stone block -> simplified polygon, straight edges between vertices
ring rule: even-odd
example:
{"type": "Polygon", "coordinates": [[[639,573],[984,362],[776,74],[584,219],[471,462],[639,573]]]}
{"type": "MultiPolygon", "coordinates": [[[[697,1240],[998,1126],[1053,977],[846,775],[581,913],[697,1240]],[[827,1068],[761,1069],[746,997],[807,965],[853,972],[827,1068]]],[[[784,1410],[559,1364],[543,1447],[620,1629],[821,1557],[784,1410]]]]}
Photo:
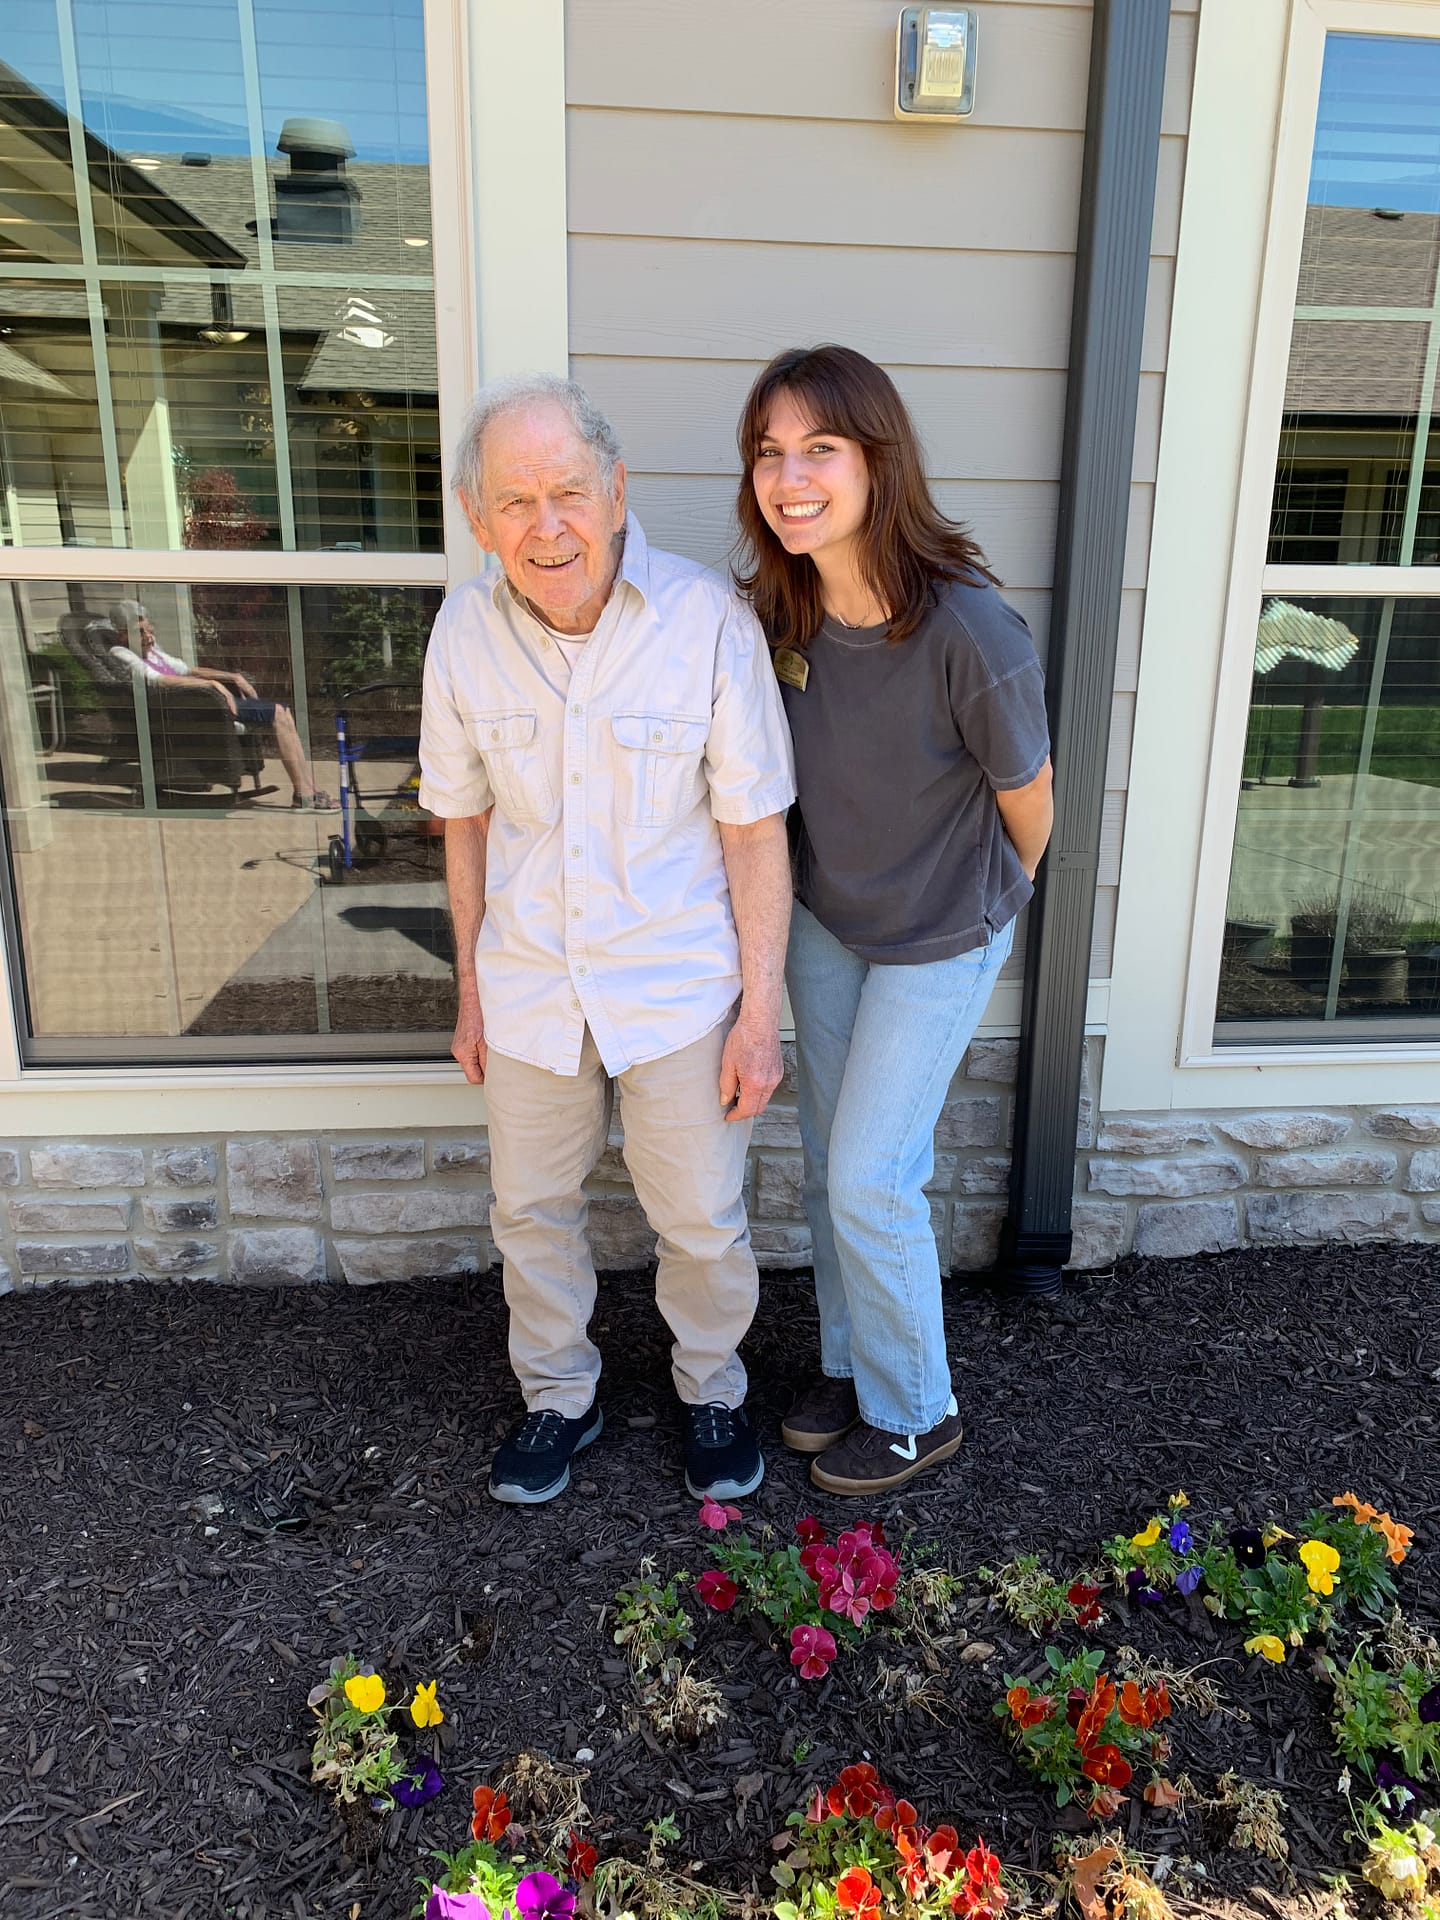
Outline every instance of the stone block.
{"type": "Polygon", "coordinates": [[[1319,1193],[1315,1192],[1252,1193],[1247,1205],[1250,1240],[1259,1245],[1317,1244],[1329,1241],[1360,1242],[1375,1240],[1402,1240],[1409,1237],[1411,1226],[1410,1204],[1399,1195],[1383,1192],[1319,1193]]]}
{"type": "Polygon", "coordinates": [[[129,1272],[131,1263],[130,1250],[127,1241],[92,1242],[76,1244],[20,1240],[16,1248],[17,1262],[22,1273],[75,1276],[115,1275],[129,1272]]]}
{"type": "Polygon", "coordinates": [[[1393,1179],[1397,1171],[1396,1155],[1380,1151],[1353,1150],[1348,1152],[1329,1153],[1325,1152],[1261,1155],[1256,1160],[1253,1179],[1257,1186],[1271,1188],[1381,1186],[1393,1179]]]}
{"type": "Polygon", "coordinates": [[[792,1220],[803,1218],[803,1163],[798,1155],[788,1158],[762,1158],[757,1161],[756,1190],[757,1211],[761,1216],[773,1219],[792,1220]]]}
{"type": "Polygon", "coordinates": [[[199,1269],[215,1267],[219,1263],[220,1251],[217,1242],[194,1239],[164,1240],[137,1236],[134,1242],[135,1263],[140,1272],[148,1276],[160,1276],[195,1273],[199,1269]]]}
{"type": "Polygon", "coordinates": [[[1405,1185],[1409,1191],[1422,1193],[1440,1191],[1440,1149],[1422,1149],[1416,1151],[1411,1157],[1405,1185]]]}
{"type": "Polygon", "coordinates": [[[1368,1115],[1364,1121],[1365,1129],[1375,1136],[1424,1146],[1440,1144],[1440,1107],[1425,1107],[1411,1106],[1382,1109],[1368,1115]]]}
{"type": "Polygon", "coordinates": [[[1421,1201],[1421,1213],[1424,1220],[1429,1225],[1440,1226],[1440,1200],[1428,1200],[1421,1201]]]}
{"type": "Polygon", "coordinates": [[[797,1092],[797,1053],[796,1044],[792,1039],[781,1043],[783,1073],[781,1081],[777,1091],[794,1098],[797,1092]]]}
{"type": "Polygon", "coordinates": [[[618,1269],[645,1265],[655,1260],[656,1238],[637,1200],[626,1196],[596,1195],[589,1201],[589,1235],[593,1261],[597,1268],[618,1269]]]}
{"type": "Polygon", "coordinates": [[[1089,1190],[1119,1196],[1159,1196],[1175,1198],[1233,1190],[1245,1184],[1246,1168],[1236,1159],[1218,1156],[1190,1156],[1168,1160],[1120,1160],[1092,1159],[1089,1166],[1089,1190]]]}
{"type": "Polygon", "coordinates": [[[488,1266],[489,1244],[479,1236],[365,1239],[359,1240],[336,1238],[335,1249],[345,1281],[353,1285],[371,1285],[386,1282],[480,1273],[488,1266]]]}
{"type": "Polygon", "coordinates": [[[16,1291],[16,1284],[11,1269],[4,1263],[0,1261],[0,1297],[16,1291]]]}
{"type": "Polygon", "coordinates": [[[330,1221],[334,1231],[379,1234],[412,1234],[441,1229],[488,1228],[491,1196],[483,1187],[467,1187],[372,1193],[337,1193],[331,1198],[330,1221]]]}
{"type": "Polygon", "coordinates": [[[942,1261],[943,1270],[951,1272],[984,1270],[994,1265],[998,1248],[1000,1228],[1007,1210],[1002,1206],[957,1202],[953,1208],[948,1262],[942,1261]]]}
{"type": "Polygon", "coordinates": [[[8,1148],[0,1148],[0,1186],[13,1186],[18,1184],[20,1179],[20,1159],[17,1150],[8,1148]]]}
{"type": "Polygon", "coordinates": [[[218,1204],[214,1195],[188,1197],[181,1199],[146,1195],[142,1201],[142,1211],[146,1225],[153,1231],[191,1233],[214,1228],[218,1223],[218,1204]]]}
{"type": "Polygon", "coordinates": [[[925,1184],[925,1192],[930,1193],[949,1193],[955,1184],[958,1163],[956,1155],[949,1153],[936,1153],[934,1157],[934,1163],[931,1177],[925,1184]]]}
{"type": "Polygon", "coordinates": [[[1070,1269],[1085,1271],[1108,1267],[1125,1252],[1128,1233],[1128,1213],[1124,1205],[1117,1203],[1077,1201],[1072,1208],[1072,1253],[1067,1265],[1070,1269]]]}
{"type": "Polygon", "coordinates": [[[766,1270],[785,1270],[808,1266],[811,1258],[811,1241],[808,1226],[802,1226],[761,1222],[751,1226],[751,1246],[759,1267],[766,1270]]]}
{"type": "Polygon", "coordinates": [[[8,1204],[12,1228],[18,1233],[75,1233],[124,1232],[129,1228],[132,1202],[128,1196],[122,1199],[86,1201],[73,1201],[57,1199],[14,1199],[8,1204]]]}
{"type": "Polygon", "coordinates": [[[54,1145],[30,1150],[31,1177],[36,1186],[47,1188],[110,1188],[141,1187],[145,1182],[144,1152],[137,1146],[54,1145]]]}
{"type": "Polygon", "coordinates": [[[1163,1258],[1179,1258],[1234,1249],[1240,1244],[1237,1208],[1233,1200],[1197,1200],[1168,1205],[1143,1205],[1138,1208],[1133,1249],[1139,1255],[1163,1258]]]}
{"type": "Polygon", "coordinates": [[[953,1184],[955,1192],[964,1195],[998,1194],[1007,1191],[1010,1162],[1006,1156],[985,1156],[958,1161],[953,1184]]]}
{"type": "Polygon", "coordinates": [[[487,1138],[450,1139],[435,1143],[431,1151],[431,1166],[436,1173],[455,1173],[467,1171],[488,1174],[490,1159],[489,1143],[487,1138]]]}
{"type": "Polygon", "coordinates": [[[1093,1148],[1095,1144],[1096,1133],[1094,1101],[1088,1092],[1083,1092],[1080,1098],[1077,1111],[1076,1146],[1078,1150],[1084,1151],[1093,1148]]]}
{"type": "Polygon", "coordinates": [[[320,1219],[323,1205],[318,1148],[313,1140],[301,1137],[227,1142],[226,1155],[230,1213],[237,1218],[269,1218],[311,1221],[320,1219]]]}
{"type": "Polygon", "coordinates": [[[333,1177],[338,1182],[368,1180],[391,1181],[419,1180],[424,1174],[425,1147],[421,1138],[332,1142],[329,1152],[333,1177]]]}
{"type": "Polygon", "coordinates": [[[974,1096],[947,1100],[940,1114],[934,1137],[937,1148],[983,1148],[999,1146],[1004,1142],[1004,1103],[995,1096],[974,1096]]]}
{"type": "Polygon", "coordinates": [[[754,1121],[751,1139],[752,1146],[798,1149],[800,1145],[797,1109],[791,1106],[777,1105],[774,1099],[754,1121]]]}
{"type": "Polygon", "coordinates": [[[229,1275],[237,1283],[254,1285],[319,1284],[326,1278],[324,1245],[318,1232],[306,1227],[241,1230],[229,1235],[229,1275]]]}
{"type": "Polygon", "coordinates": [[[1213,1133],[1206,1123],[1192,1117],[1166,1115],[1152,1117],[1139,1115],[1105,1116],[1096,1139],[1101,1152],[1162,1153],[1179,1152],[1189,1147],[1213,1144],[1213,1133]]]}
{"type": "Polygon", "coordinates": [[[212,1186],[217,1178],[217,1156],[213,1147],[202,1145],[186,1145],[157,1150],[152,1157],[153,1178],[156,1184],[185,1188],[212,1186]]]}
{"type": "Polygon", "coordinates": [[[1013,1085],[1017,1073],[1019,1042],[1018,1038],[973,1039],[965,1057],[963,1071],[967,1078],[1007,1085],[1013,1085]]]}
{"type": "Polygon", "coordinates": [[[1275,1111],[1262,1111],[1222,1117],[1215,1122],[1226,1136],[1244,1146],[1266,1151],[1287,1151],[1325,1146],[1344,1139],[1352,1124],[1348,1117],[1316,1111],[1275,1111]]]}
{"type": "Polygon", "coordinates": [[[592,1176],[598,1179],[628,1187],[633,1184],[630,1172],[624,1158],[623,1145],[623,1135],[617,1132],[611,1135],[592,1176]]]}

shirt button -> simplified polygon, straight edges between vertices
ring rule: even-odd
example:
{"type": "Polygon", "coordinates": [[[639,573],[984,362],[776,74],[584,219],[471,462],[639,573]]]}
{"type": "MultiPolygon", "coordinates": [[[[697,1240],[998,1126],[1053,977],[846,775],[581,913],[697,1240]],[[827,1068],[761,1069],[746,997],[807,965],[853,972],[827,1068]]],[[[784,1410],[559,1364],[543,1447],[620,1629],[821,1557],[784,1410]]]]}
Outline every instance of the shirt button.
{"type": "Polygon", "coordinates": [[[497,728],[491,728],[491,739],[497,741],[500,739],[500,730],[497,728]]]}
{"type": "Polygon", "coordinates": [[[571,858],[577,858],[581,857],[582,850],[580,846],[577,845],[570,848],[571,858]]]}
{"type": "Polygon", "coordinates": [[[580,1004],[578,999],[572,997],[570,1004],[572,1009],[576,1011],[580,1010],[580,1004]]]}
{"type": "Polygon", "coordinates": [[[582,714],[583,710],[582,706],[578,704],[572,704],[571,710],[572,715],[579,716],[582,714]]]}
{"type": "Polygon", "coordinates": [[[570,777],[571,784],[575,784],[577,785],[581,783],[581,777],[579,773],[572,773],[570,777]]]}
{"type": "Polygon", "coordinates": [[[583,910],[578,907],[574,907],[571,911],[572,917],[577,919],[583,917],[583,910]]]}
{"type": "Polygon", "coordinates": [[[652,733],[652,740],[657,743],[662,742],[664,735],[659,729],[652,733]]]}
{"type": "Polygon", "coordinates": [[[588,972],[588,967],[583,963],[577,966],[576,971],[578,976],[585,976],[588,972]]]}

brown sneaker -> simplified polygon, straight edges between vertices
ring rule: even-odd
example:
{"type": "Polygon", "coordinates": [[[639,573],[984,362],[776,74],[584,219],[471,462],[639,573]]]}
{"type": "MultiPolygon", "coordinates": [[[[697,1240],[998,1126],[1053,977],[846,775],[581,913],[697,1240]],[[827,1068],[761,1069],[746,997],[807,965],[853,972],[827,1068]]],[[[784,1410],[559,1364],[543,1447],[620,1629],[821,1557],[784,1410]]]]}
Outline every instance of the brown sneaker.
{"type": "Polygon", "coordinates": [[[951,1457],[961,1445],[963,1431],[957,1404],[952,1394],[946,1414],[930,1432],[916,1436],[891,1433],[862,1422],[812,1462],[810,1477],[814,1485],[833,1494],[861,1496],[886,1491],[903,1485],[927,1467],[951,1457]]]}
{"type": "Polygon", "coordinates": [[[792,1450],[806,1454],[820,1454],[842,1439],[860,1419],[854,1379],[830,1377],[820,1374],[808,1385],[795,1402],[782,1424],[781,1433],[784,1444],[792,1450]]]}

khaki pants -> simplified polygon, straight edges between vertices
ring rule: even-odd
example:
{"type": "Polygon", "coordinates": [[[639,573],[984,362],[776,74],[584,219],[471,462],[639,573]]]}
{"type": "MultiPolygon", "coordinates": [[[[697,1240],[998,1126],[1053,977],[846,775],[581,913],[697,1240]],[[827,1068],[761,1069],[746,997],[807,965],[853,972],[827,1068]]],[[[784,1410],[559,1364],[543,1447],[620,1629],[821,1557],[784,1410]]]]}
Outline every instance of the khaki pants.
{"type": "Polygon", "coordinates": [[[639,1201],[658,1239],[657,1304],[674,1336],[671,1376],[682,1403],[740,1405],[747,1377],[735,1349],[751,1323],[758,1300],[758,1276],[741,1192],[751,1124],[724,1120],[718,1092],[721,1052],[732,1022],[729,1017],[701,1039],[670,1055],[632,1067],[611,1083],[587,1029],[577,1076],[563,1076],[491,1051],[486,1073],[493,1187],[492,1233],[503,1259],[505,1295],[510,1314],[509,1356],[528,1411],[554,1409],[574,1419],[590,1406],[600,1374],[600,1353],[586,1333],[596,1299],[596,1278],[586,1235],[588,1201],[581,1187],[605,1149],[616,1088],[625,1138],[624,1152],[639,1201]]]}

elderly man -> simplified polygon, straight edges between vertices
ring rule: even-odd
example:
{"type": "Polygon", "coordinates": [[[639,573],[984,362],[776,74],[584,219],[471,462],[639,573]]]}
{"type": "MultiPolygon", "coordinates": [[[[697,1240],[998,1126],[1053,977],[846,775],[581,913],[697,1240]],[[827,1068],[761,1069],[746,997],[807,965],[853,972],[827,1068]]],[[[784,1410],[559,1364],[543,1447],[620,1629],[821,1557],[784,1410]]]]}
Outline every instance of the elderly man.
{"type": "Polygon", "coordinates": [[[738,1498],[760,1485],[764,1464],[743,1407],[747,1376],[736,1350],[753,1317],[759,1290],[741,1191],[751,1124],[782,1076],[778,1026],[791,890],[783,819],[795,791],[788,734],[762,634],[721,580],[692,562],[651,548],[625,504],[625,473],[611,429],[576,384],[542,375],[486,388],[475,405],[458,456],[456,488],[478,540],[501,564],[448,596],[427,649],[420,801],[442,819],[460,983],[454,1054],[471,1082],[485,1084],[490,1124],[494,1237],[503,1258],[512,1363],[527,1410],[496,1452],[488,1490],[499,1501],[536,1505],[567,1487],[572,1455],[600,1434],[599,1353],[586,1332],[596,1296],[583,1184],[604,1149],[617,1088],[627,1164],[658,1245],[657,1303],[673,1334],[672,1378],[683,1409],[685,1483],[694,1497],[738,1498]]]}

